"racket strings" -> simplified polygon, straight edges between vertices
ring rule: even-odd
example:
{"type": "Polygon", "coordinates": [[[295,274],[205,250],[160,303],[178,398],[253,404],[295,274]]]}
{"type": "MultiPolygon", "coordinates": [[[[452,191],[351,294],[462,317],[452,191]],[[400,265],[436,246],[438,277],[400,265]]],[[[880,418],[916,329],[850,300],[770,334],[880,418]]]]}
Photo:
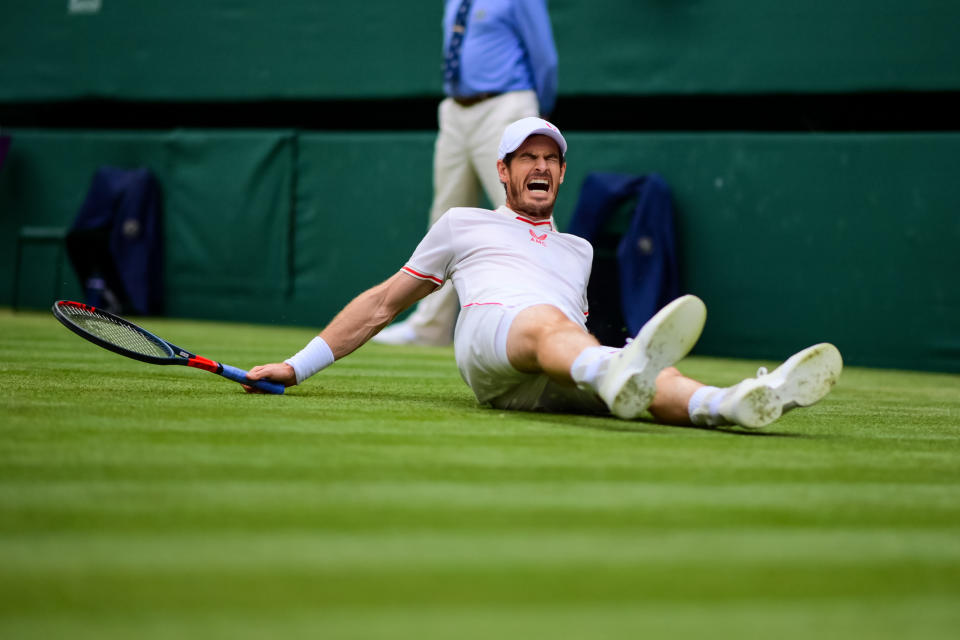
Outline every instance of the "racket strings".
{"type": "Polygon", "coordinates": [[[103,340],[128,350],[144,355],[165,358],[171,355],[169,348],[133,327],[118,320],[78,306],[65,306],[60,309],[72,322],[85,331],[103,340]]]}

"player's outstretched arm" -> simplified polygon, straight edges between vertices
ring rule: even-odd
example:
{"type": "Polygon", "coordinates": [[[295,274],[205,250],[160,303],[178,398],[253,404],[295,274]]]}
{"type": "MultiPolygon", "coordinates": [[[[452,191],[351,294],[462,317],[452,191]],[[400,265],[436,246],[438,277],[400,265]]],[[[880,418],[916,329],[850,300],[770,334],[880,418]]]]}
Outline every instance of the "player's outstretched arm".
{"type": "MultiPolygon", "coordinates": [[[[316,339],[295,357],[299,357],[309,350],[317,352],[316,357],[328,359],[320,368],[351,353],[365,343],[403,311],[433,291],[438,286],[431,281],[417,279],[401,271],[382,283],[360,294],[344,307],[319,334],[320,341],[316,339]]],[[[285,362],[267,364],[254,367],[248,372],[248,379],[255,380],[266,378],[291,386],[303,381],[307,376],[299,378],[294,367],[285,362]]],[[[250,392],[258,392],[255,388],[244,386],[250,392]]]]}
{"type": "Polygon", "coordinates": [[[417,279],[402,271],[394,274],[391,278],[359,295],[346,306],[319,334],[328,344],[336,360],[342,358],[361,346],[387,325],[399,314],[436,289],[437,285],[431,281],[417,279]]]}

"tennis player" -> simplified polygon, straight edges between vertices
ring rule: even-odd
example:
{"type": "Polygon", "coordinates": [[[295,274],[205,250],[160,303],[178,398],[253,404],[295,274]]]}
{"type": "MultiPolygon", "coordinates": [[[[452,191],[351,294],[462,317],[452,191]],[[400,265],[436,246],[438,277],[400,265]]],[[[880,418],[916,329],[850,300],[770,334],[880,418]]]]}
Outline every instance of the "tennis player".
{"type": "Polygon", "coordinates": [[[459,371],[480,402],[504,409],[610,413],[624,419],[635,419],[648,410],[660,423],[714,426],[734,424],[750,428],[764,427],[794,407],[811,405],[824,397],[838,380],[843,362],[835,346],[821,342],[794,355],[779,367],[726,388],[710,387],[682,375],[673,365],[692,349],[702,330],[707,312],[701,299],[688,294],[663,307],[624,348],[603,347],[586,329],[587,287],[592,261],[592,247],[584,239],[558,231],[551,214],[565,174],[567,143],[558,128],[543,119],[531,117],[514,122],[505,129],[498,150],[497,171],[506,192],[506,205],[493,211],[476,208],[452,208],[433,225],[400,272],[356,297],[305,348],[284,362],[253,367],[249,379],[268,378],[288,386],[298,384],[364,344],[395,317],[450,278],[463,305],[455,330],[455,355],[459,371]]]}

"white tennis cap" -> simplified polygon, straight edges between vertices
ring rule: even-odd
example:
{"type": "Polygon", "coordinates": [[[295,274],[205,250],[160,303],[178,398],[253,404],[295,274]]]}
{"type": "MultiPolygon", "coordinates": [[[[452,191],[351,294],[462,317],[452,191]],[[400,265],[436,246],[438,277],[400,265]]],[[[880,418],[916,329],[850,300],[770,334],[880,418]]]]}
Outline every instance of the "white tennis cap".
{"type": "Polygon", "coordinates": [[[565,140],[556,126],[545,120],[537,117],[527,117],[513,123],[506,127],[498,148],[498,159],[502,159],[508,154],[513,152],[522,145],[525,140],[533,135],[545,135],[550,137],[558,144],[562,156],[566,155],[567,147],[565,140]]]}

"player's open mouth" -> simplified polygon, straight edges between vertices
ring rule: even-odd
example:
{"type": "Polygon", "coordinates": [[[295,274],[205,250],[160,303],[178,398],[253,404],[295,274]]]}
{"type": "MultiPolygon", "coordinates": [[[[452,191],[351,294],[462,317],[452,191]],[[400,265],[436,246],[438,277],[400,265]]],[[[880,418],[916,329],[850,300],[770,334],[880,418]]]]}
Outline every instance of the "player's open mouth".
{"type": "Polygon", "coordinates": [[[534,179],[527,183],[527,188],[532,191],[549,191],[549,182],[544,179],[534,179]]]}

